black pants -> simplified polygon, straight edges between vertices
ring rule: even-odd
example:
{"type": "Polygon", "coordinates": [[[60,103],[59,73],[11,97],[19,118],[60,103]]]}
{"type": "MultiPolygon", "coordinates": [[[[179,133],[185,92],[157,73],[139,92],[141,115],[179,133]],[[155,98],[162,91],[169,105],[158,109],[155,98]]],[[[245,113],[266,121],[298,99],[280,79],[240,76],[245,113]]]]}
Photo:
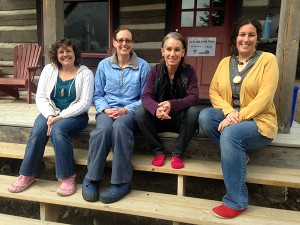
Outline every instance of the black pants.
{"type": "Polygon", "coordinates": [[[158,135],[158,133],[163,132],[174,132],[179,134],[177,139],[172,150],[172,156],[181,156],[185,152],[189,142],[196,132],[198,128],[198,120],[199,110],[196,106],[192,106],[181,112],[171,115],[171,119],[165,120],[161,120],[152,114],[142,106],[139,106],[135,112],[135,117],[141,131],[146,138],[151,148],[156,155],[163,154],[165,151],[162,141],[158,135]]]}

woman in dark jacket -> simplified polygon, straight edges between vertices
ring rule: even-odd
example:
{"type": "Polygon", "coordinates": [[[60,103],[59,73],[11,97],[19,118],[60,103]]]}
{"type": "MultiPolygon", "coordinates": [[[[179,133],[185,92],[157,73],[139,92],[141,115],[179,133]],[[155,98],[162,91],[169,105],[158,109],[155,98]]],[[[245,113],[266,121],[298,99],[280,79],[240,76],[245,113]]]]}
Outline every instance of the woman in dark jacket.
{"type": "Polygon", "coordinates": [[[190,65],[184,63],[184,57],[186,50],[186,44],[184,38],[178,32],[171,32],[164,37],[162,44],[161,51],[163,59],[160,64],[153,67],[148,75],[145,88],[142,97],[142,105],[136,111],[136,119],[140,129],[146,138],[151,148],[156,155],[152,162],[152,166],[163,166],[166,156],[165,149],[161,140],[158,135],[159,132],[175,132],[179,134],[172,150],[172,157],[171,166],[175,169],[180,169],[184,167],[182,156],[186,149],[189,142],[198,128],[197,119],[199,112],[197,106],[199,99],[198,82],[194,68],[190,65]]]}

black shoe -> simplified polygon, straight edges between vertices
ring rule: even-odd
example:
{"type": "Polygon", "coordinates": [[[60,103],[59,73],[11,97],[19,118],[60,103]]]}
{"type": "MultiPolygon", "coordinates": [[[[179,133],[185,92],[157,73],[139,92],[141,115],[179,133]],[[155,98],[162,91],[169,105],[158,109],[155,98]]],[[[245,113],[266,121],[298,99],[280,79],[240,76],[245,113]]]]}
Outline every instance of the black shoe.
{"type": "Polygon", "coordinates": [[[120,184],[113,184],[105,191],[100,194],[100,201],[106,204],[107,204],[115,202],[119,200],[129,193],[131,189],[130,188],[130,184],[128,183],[124,183],[120,184]]]}
{"type": "Polygon", "coordinates": [[[88,179],[85,177],[82,184],[82,193],[83,199],[90,202],[94,202],[99,200],[99,181],[92,181],[88,179]]]}

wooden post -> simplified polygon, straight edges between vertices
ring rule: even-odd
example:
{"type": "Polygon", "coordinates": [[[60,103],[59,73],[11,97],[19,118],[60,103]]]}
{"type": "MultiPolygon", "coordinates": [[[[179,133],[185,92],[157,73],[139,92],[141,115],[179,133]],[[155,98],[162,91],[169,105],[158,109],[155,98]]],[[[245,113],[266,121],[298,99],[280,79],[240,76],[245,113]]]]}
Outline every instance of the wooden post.
{"type": "Polygon", "coordinates": [[[60,205],[58,205],[43,203],[41,201],[40,206],[40,219],[44,221],[46,221],[57,222],[60,212],[60,211],[62,208],[62,206],[60,205]]]}
{"type": "Polygon", "coordinates": [[[279,133],[289,133],[290,129],[290,122],[292,107],[292,101],[293,95],[294,85],[296,74],[297,59],[299,46],[300,24],[299,16],[300,14],[300,0],[282,0],[281,3],[280,17],[279,26],[278,39],[276,51],[276,56],[278,61],[279,69],[279,81],[277,90],[274,101],[276,106],[278,118],[278,123],[279,133]]]}
{"type": "MultiPolygon", "coordinates": [[[[181,196],[185,196],[186,192],[186,176],[182,175],[178,175],[177,184],[177,195],[181,196]]],[[[174,221],[173,220],[173,225],[182,225],[182,223],[174,221]]]]}
{"type": "Polygon", "coordinates": [[[55,41],[64,37],[64,12],[63,1],[59,0],[44,0],[43,3],[43,7],[44,39],[44,46],[45,60],[45,64],[49,63],[49,60],[47,56],[48,54],[48,49],[55,41]]]}

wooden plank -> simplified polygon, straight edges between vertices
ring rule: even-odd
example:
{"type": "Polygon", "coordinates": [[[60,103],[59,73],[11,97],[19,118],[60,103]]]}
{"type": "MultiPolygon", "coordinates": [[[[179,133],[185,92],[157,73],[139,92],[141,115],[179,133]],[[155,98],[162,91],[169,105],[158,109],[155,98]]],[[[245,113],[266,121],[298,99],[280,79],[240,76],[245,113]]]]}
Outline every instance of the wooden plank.
{"type": "MultiPolygon", "coordinates": [[[[9,126],[15,126],[20,128],[23,127],[32,128],[35,118],[38,116],[39,112],[35,105],[29,105],[24,102],[13,102],[9,99],[10,100],[2,99],[0,97],[0,108],[1,114],[0,121],[0,125],[9,126]]],[[[294,124],[291,128],[289,134],[284,134],[278,133],[274,140],[270,145],[273,146],[283,146],[287,147],[300,148],[300,138],[299,140],[300,132],[300,125],[294,122],[294,124]]],[[[95,121],[95,117],[96,113],[95,109],[92,105],[89,111],[89,125],[85,128],[83,132],[91,132],[95,127],[96,122],[95,121]]],[[[159,134],[163,138],[176,138],[178,135],[174,133],[168,132],[159,134]]],[[[208,138],[203,135],[195,135],[192,140],[200,141],[203,140],[208,140],[208,138]]]]}
{"type": "Polygon", "coordinates": [[[0,221],[1,225],[14,225],[18,224],[23,225],[58,225],[63,223],[50,222],[48,221],[43,221],[36,219],[21,217],[10,215],[4,214],[0,214],[0,221]]]}
{"type": "Polygon", "coordinates": [[[87,202],[82,199],[81,190],[81,186],[77,184],[76,193],[68,197],[62,198],[56,194],[57,182],[53,181],[48,181],[38,180],[26,191],[19,193],[11,193],[7,191],[7,187],[16,179],[15,177],[0,175],[0,196],[7,198],[20,199],[27,201],[31,201],[40,202],[66,206],[113,212],[117,213],[134,215],[179,222],[193,224],[201,224],[205,225],[220,224],[229,224],[233,225],[237,224],[258,225],[300,225],[300,212],[253,206],[249,206],[248,210],[243,215],[230,220],[222,220],[214,216],[211,212],[211,208],[221,203],[220,202],[211,200],[164,194],[142,191],[137,191],[133,190],[120,201],[110,204],[104,204],[100,202],[87,202]]]}
{"type": "MultiPolygon", "coordinates": [[[[189,176],[216,179],[223,179],[221,168],[221,163],[218,161],[212,161],[208,159],[205,160],[201,159],[184,159],[185,167],[179,170],[174,170],[170,165],[170,159],[166,158],[166,165],[162,167],[155,167],[150,164],[153,155],[144,155],[134,154],[132,158],[132,162],[134,169],[140,171],[174,174],[182,176],[189,176]]],[[[287,187],[300,188],[300,169],[286,167],[262,165],[257,165],[249,163],[247,166],[247,182],[252,183],[287,187]]],[[[22,159],[24,154],[25,144],[7,143],[0,142],[0,157],[22,159]]],[[[77,165],[87,165],[87,150],[83,149],[74,149],[74,160],[77,165]]],[[[45,151],[44,160],[51,162],[55,162],[53,149],[50,147],[46,147],[45,151]]],[[[108,166],[111,166],[112,156],[111,152],[107,158],[108,162],[108,166]]],[[[178,190],[181,192],[184,190],[178,190]]]]}

